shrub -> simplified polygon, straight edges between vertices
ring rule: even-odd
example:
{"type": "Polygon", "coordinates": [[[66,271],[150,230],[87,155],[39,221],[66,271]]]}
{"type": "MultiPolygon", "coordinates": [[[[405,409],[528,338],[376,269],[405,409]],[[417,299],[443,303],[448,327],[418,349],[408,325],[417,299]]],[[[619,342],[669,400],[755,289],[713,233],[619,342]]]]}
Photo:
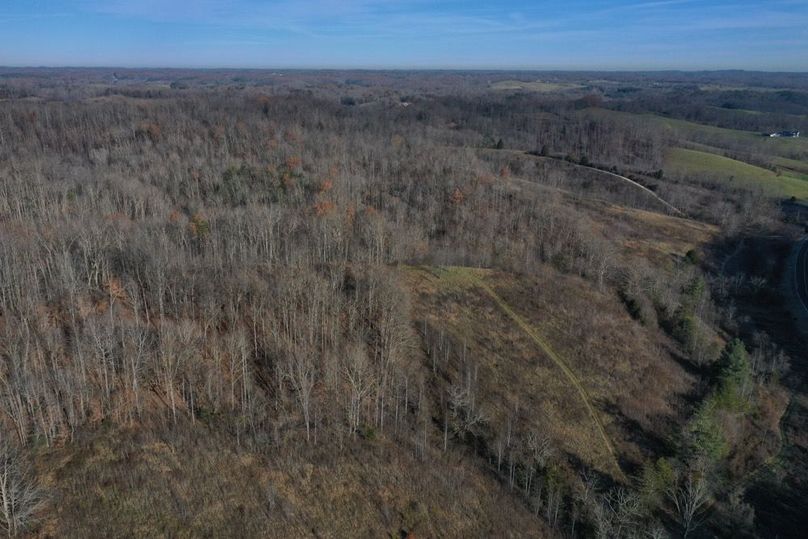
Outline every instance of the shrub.
{"type": "Polygon", "coordinates": [[[727,456],[729,448],[726,438],[716,417],[716,404],[713,400],[708,398],[702,405],[688,426],[690,452],[697,456],[702,456],[714,461],[720,460],[727,456]]]}
{"type": "Polygon", "coordinates": [[[718,405],[729,411],[739,412],[746,411],[748,407],[752,381],[752,373],[747,351],[742,341],[736,338],[727,344],[722,354],[720,362],[719,387],[715,397],[718,405]]]}
{"type": "Polygon", "coordinates": [[[677,479],[676,474],[670,462],[664,458],[660,458],[652,463],[645,463],[643,467],[641,482],[641,492],[645,503],[650,506],[654,506],[659,504],[664,496],[676,483],[677,479]]]}
{"type": "Polygon", "coordinates": [[[656,326],[657,322],[656,314],[653,306],[648,298],[641,293],[634,295],[626,290],[619,290],[619,296],[625,306],[630,316],[644,325],[650,327],[656,326]]]}

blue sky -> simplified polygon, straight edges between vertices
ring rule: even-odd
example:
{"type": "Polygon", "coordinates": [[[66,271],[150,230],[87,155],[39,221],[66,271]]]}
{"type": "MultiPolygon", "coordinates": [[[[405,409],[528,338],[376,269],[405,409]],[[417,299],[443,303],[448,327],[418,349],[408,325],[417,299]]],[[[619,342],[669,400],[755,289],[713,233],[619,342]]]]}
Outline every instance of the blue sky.
{"type": "Polygon", "coordinates": [[[510,68],[578,69],[698,69],[731,68],[808,71],[808,0],[567,0],[563,1],[287,0],[0,0],[0,65],[17,66],[215,67],[510,68]]]}

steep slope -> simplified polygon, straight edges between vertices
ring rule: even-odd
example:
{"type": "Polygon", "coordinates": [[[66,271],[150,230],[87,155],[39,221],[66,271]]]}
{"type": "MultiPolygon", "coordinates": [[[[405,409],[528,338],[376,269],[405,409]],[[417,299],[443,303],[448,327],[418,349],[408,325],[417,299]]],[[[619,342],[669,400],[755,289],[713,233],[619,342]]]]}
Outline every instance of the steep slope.
{"type": "Polygon", "coordinates": [[[493,271],[458,268],[409,268],[407,279],[415,295],[415,314],[428,350],[436,349],[435,371],[451,386],[472,375],[477,394],[475,398],[486,420],[480,434],[494,453],[499,438],[510,429],[542,432],[557,447],[562,460],[598,470],[619,480],[624,475],[613,460],[617,457],[628,472],[649,456],[664,453],[684,407],[684,400],[692,388],[693,380],[669,353],[669,341],[657,330],[646,329],[628,316],[617,298],[597,290],[590,282],[538,268],[536,276],[520,276],[493,271]]]}
{"type": "Polygon", "coordinates": [[[496,535],[503,537],[550,537],[554,535],[507,489],[463,455],[433,452],[419,457],[408,447],[383,438],[362,440],[339,451],[326,444],[279,449],[270,444],[263,447],[239,447],[221,426],[196,424],[178,432],[109,428],[87,435],[70,446],[41,451],[39,464],[50,485],[52,496],[60,501],[39,528],[44,535],[55,537],[184,536],[295,537],[480,537],[496,535]]]}

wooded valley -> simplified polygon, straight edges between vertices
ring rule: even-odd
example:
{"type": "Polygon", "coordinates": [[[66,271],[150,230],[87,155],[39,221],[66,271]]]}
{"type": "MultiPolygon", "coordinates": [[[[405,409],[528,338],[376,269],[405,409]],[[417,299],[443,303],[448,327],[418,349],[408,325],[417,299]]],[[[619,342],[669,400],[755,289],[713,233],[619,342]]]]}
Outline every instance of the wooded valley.
{"type": "Polygon", "coordinates": [[[806,353],[792,287],[792,249],[805,233],[808,192],[808,140],[769,139],[760,132],[808,127],[808,76],[768,79],[777,92],[744,73],[693,74],[421,72],[102,70],[5,70],[0,77],[0,523],[10,536],[268,536],[517,537],[797,537],[808,523],[800,508],[806,491],[806,353]]]}

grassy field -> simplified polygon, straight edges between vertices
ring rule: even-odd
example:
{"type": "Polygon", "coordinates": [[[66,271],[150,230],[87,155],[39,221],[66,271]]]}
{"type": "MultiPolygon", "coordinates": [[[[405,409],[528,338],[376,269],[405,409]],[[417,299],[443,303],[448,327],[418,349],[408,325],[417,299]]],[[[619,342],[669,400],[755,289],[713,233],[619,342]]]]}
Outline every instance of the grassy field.
{"type": "Polygon", "coordinates": [[[561,92],[571,90],[576,90],[582,88],[581,84],[561,83],[537,81],[504,80],[495,82],[491,84],[491,89],[496,90],[522,90],[541,93],[546,93],[561,92]]]}
{"type": "Polygon", "coordinates": [[[674,148],[668,152],[665,158],[665,170],[670,174],[703,177],[714,181],[735,182],[739,185],[748,187],[762,186],[764,190],[774,196],[793,197],[800,199],[808,199],[808,182],[803,174],[784,173],[778,174],[770,170],[711,153],[680,148],[674,148]]]}
{"type": "Polygon", "coordinates": [[[709,84],[702,84],[698,86],[701,91],[723,92],[730,91],[746,91],[753,90],[759,92],[771,92],[778,91],[778,88],[768,88],[756,86],[721,84],[711,83],[709,84]]]}
{"type": "MultiPolygon", "coordinates": [[[[511,176],[503,180],[516,191],[533,193],[537,196],[552,196],[559,193],[565,202],[574,205],[576,209],[591,218],[590,226],[610,238],[615,239],[627,256],[639,256],[661,267],[668,267],[672,259],[685,256],[690,249],[700,249],[715,238],[719,231],[715,226],[687,218],[660,213],[657,208],[645,209],[627,206],[609,199],[612,191],[603,189],[593,194],[592,186],[580,193],[546,185],[525,178],[511,176]]],[[[510,166],[513,161],[515,169],[521,167],[520,162],[537,161],[547,162],[564,170],[580,172],[587,170],[565,161],[530,155],[518,150],[495,150],[480,148],[477,152],[491,156],[507,156],[510,161],[503,161],[510,166]]],[[[598,179],[620,194],[616,187],[628,191],[635,191],[635,187],[598,172],[598,179]]]]}
{"type": "MultiPolygon", "coordinates": [[[[532,277],[481,269],[463,268],[409,267],[404,276],[412,293],[414,318],[452,342],[451,349],[474,361],[480,400],[483,405],[491,443],[513,423],[522,437],[528,429],[539,430],[555,441],[559,453],[574,456],[576,461],[614,477],[622,476],[614,461],[636,465],[672,433],[664,431],[681,406],[680,397],[690,391],[691,378],[662,350],[664,338],[656,329],[646,328],[628,316],[622,304],[613,295],[599,292],[591,283],[550,270],[541,270],[532,277]]],[[[463,381],[462,360],[452,356],[436,367],[442,378],[463,381]]]]}
{"type": "Polygon", "coordinates": [[[403,537],[410,533],[417,537],[479,537],[496,535],[497,530],[510,529],[516,536],[549,537],[551,533],[495,478],[462,455],[450,459],[419,461],[409,450],[381,437],[336,453],[328,443],[284,452],[272,447],[263,452],[255,452],[212,430],[187,430],[186,435],[142,433],[134,429],[105,429],[70,446],[44,449],[41,464],[57,503],[41,526],[41,537],[260,537],[281,535],[285,537],[403,537]],[[503,501],[508,501],[508,511],[502,511],[503,501]]]}
{"type": "Polygon", "coordinates": [[[701,250],[718,235],[718,227],[693,220],[642,210],[607,204],[594,204],[589,204],[591,216],[603,228],[604,232],[621,239],[620,243],[627,257],[627,261],[635,257],[647,260],[660,267],[669,267],[673,259],[684,256],[692,249],[701,250]]]}
{"type": "Polygon", "coordinates": [[[432,269],[431,274],[440,276],[446,284],[484,292],[516,326],[524,332],[533,342],[541,354],[551,360],[579,396],[579,404],[584,406],[592,419],[592,425],[600,436],[601,453],[608,453],[611,463],[607,457],[605,465],[618,477],[622,475],[617,461],[613,446],[606,433],[598,413],[594,408],[590,397],[575,373],[565,359],[560,356],[540,333],[520,315],[486,283],[485,278],[490,272],[478,269],[459,267],[432,269]]]}
{"type": "Polygon", "coordinates": [[[808,162],[802,161],[779,157],[775,157],[772,161],[775,165],[790,172],[790,175],[803,179],[808,180],[808,162]]]}
{"type": "Polygon", "coordinates": [[[674,119],[652,114],[640,114],[602,109],[586,109],[582,114],[597,118],[604,118],[640,120],[650,127],[660,130],[661,133],[676,136],[689,142],[707,144],[721,149],[740,150],[760,155],[783,158],[800,161],[808,160],[808,138],[775,138],[763,137],[760,133],[716,127],[683,120],[674,119]]]}

